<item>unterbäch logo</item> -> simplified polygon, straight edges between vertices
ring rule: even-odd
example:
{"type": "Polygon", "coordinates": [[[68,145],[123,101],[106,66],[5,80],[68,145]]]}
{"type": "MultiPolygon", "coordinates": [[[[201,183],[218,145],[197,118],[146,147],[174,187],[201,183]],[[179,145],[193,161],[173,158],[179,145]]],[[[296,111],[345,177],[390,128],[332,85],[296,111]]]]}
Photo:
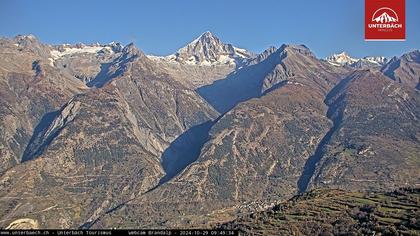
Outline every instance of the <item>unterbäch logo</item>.
{"type": "Polygon", "coordinates": [[[371,41],[372,40],[405,40],[406,23],[405,6],[405,0],[365,0],[365,40],[371,41]]]}
{"type": "Polygon", "coordinates": [[[404,27],[402,26],[404,25],[398,23],[399,19],[397,13],[392,9],[388,7],[382,7],[375,11],[372,16],[371,23],[367,25],[369,28],[373,28],[385,30],[390,29],[396,29],[404,27]]]}
{"type": "Polygon", "coordinates": [[[379,9],[373,14],[372,19],[372,21],[378,23],[383,23],[398,22],[398,16],[396,12],[390,8],[386,7],[384,7],[379,9]]]}

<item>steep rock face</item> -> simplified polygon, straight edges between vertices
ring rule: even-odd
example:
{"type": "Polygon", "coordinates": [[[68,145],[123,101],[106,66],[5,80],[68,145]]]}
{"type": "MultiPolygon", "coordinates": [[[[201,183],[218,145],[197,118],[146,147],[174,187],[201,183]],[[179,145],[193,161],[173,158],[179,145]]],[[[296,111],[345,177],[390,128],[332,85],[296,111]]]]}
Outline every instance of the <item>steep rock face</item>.
{"type": "Polygon", "coordinates": [[[46,136],[40,145],[47,145],[42,153],[34,159],[25,162],[9,170],[2,176],[1,199],[8,204],[2,204],[1,217],[5,224],[23,216],[38,220],[41,228],[76,228],[94,221],[100,215],[136,195],[144,192],[156,185],[163,172],[158,157],[148,152],[139,140],[137,132],[123,100],[118,94],[118,90],[114,87],[105,89],[100,93],[91,93],[77,97],[63,108],[59,115],[52,123],[48,130],[59,128],[59,132],[45,132],[46,136]],[[73,119],[67,120],[68,114],[73,119]]]}
{"type": "Polygon", "coordinates": [[[388,63],[380,70],[386,75],[397,82],[405,84],[410,87],[420,89],[420,50],[416,50],[405,54],[399,58],[395,57],[388,63]]]}
{"type": "Polygon", "coordinates": [[[101,87],[76,96],[59,110],[48,124],[42,128],[30,147],[30,157],[26,162],[6,171],[1,180],[0,199],[8,204],[2,204],[1,217],[5,225],[19,218],[26,216],[39,222],[40,227],[61,228],[90,227],[101,215],[142,194],[156,186],[165,173],[161,166],[161,154],[172,141],[182,133],[192,127],[216,118],[218,114],[194,92],[181,85],[156,68],[156,64],[133,46],[124,47],[123,53],[110,67],[108,80],[102,81],[101,87]]]}
{"type": "Polygon", "coordinates": [[[56,110],[73,96],[86,90],[86,86],[74,77],[66,75],[51,65],[48,59],[49,53],[49,47],[40,43],[34,36],[18,36],[13,39],[0,39],[0,92],[1,96],[0,105],[0,173],[22,161],[23,155],[33,133],[41,122],[50,118],[45,115],[56,110]]]}
{"type": "Polygon", "coordinates": [[[354,73],[344,80],[342,84],[332,91],[327,98],[327,103],[330,107],[329,114],[334,121],[336,128],[333,132],[331,139],[323,148],[323,156],[312,179],[312,187],[326,186],[348,189],[392,189],[398,186],[417,184],[420,179],[417,169],[420,165],[418,157],[420,128],[418,120],[420,116],[420,99],[418,91],[408,89],[390,80],[378,72],[360,71],[354,73]]]}
{"type": "Polygon", "coordinates": [[[50,115],[56,116],[52,122],[49,126],[46,121],[45,127],[41,130],[33,135],[23,155],[22,162],[31,160],[39,155],[47,148],[49,144],[69,122],[73,121],[77,113],[80,108],[80,101],[75,102],[72,100],[64,106],[59,112],[54,112],[50,115]]]}

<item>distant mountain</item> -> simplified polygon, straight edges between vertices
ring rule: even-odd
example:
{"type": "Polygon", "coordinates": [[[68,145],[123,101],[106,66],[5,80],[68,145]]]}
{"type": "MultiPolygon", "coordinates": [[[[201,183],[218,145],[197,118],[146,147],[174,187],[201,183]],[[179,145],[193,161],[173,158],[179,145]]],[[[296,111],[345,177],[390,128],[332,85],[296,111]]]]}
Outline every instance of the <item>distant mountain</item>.
{"type": "Polygon", "coordinates": [[[395,57],[390,60],[381,70],[385,75],[398,82],[414,88],[420,89],[420,50],[414,50],[399,57],[395,57]]]}
{"type": "Polygon", "coordinates": [[[51,65],[60,68],[63,72],[75,77],[84,82],[87,86],[91,87],[100,86],[98,82],[103,77],[112,61],[119,57],[122,53],[124,47],[119,43],[112,42],[108,44],[99,44],[85,45],[80,43],[73,45],[65,44],[52,46],[50,52],[49,60],[51,65]]]}
{"type": "Polygon", "coordinates": [[[366,69],[367,68],[379,68],[384,65],[388,62],[388,59],[386,57],[378,56],[372,57],[374,56],[369,56],[362,58],[357,60],[357,61],[350,65],[351,67],[358,68],[366,69]]]}
{"type": "Polygon", "coordinates": [[[340,66],[346,65],[350,65],[356,62],[357,62],[358,59],[353,58],[349,56],[346,52],[341,52],[343,53],[335,54],[334,54],[324,59],[328,62],[333,65],[340,66]]]}
{"type": "Polygon", "coordinates": [[[347,52],[343,52],[339,54],[334,54],[324,59],[328,62],[333,65],[338,66],[349,66],[355,68],[378,68],[387,63],[388,59],[384,57],[380,56],[369,56],[358,59],[357,58],[353,58],[346,53],[347,52]]]}
{"type": "Polygon", "coordinates": [[[192,65],[200,65],[204,66],[219,65],[235,65],[237,66],[242,64],[248,59],[252,58],[254,54],[244,49],[238,48],[230,44],[225,44],[217,37],[213,34],[211,32],[207,31],[194,40],[184,47],[180,49],[174,54],[164,57],[155,57],[151,56],[152,59],[160,59],[168,61],[177,62],[192,65]]]}

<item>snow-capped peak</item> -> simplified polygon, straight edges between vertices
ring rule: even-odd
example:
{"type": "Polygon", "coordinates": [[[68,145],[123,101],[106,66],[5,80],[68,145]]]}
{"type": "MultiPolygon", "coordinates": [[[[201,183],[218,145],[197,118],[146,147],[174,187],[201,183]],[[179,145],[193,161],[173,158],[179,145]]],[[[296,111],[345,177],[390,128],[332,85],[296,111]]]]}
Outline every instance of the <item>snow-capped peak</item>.
{"type": "Polygon", "coordinates": [[[211,33],[210,31],[207,31],[203,33],[197,38],[192,41],[184,47],[178,50],[178,52],[183,50],[184,49],[188,48],[188,46],[195,45],[199,42],[203,42],[203,43],[207,42],[211,42],[214,41],[214,43],[219,44],[221,44],[222,43],[219,38],[218,38],[211,33]]]}
{"type": "Polygon", "coordinates": [[[253,53],[248,52],[247,50],[235,47],[233,45],[224,43],[217,37],[211,32],[207,31],[202,34],[197,38],[188,44],[184,47],[180,49],[174,54],[164,57],[148,56],[152,59],[157,60],[162,60],[192,65],[201,65],[205,66],[218,65],[237,65],[242,63],[246,60],[254,56],[253,53]]]}
{"type": "Polygon", "coordinates": [[[334,54],[326,58],[326,62],[327,60],[330,64],[338,66],[349,65],[353,63],[358,61],[358,59],[353,58],[349,56],[346,52],[341,52],[343,53],[335,54],[334,54]]]}
{"type": "Polygon", "coordinates": [[[348,66],[358,68],[376,67],[379,66],[384,65],[389,60],[385,57],[379,56],[368,56],[361,58],[357,59],[350,56],[345,52],[343,52],[339,54],[333,54],[333,55],[326,58],[325,60],[331,64],[337,66],[348,66]]]}

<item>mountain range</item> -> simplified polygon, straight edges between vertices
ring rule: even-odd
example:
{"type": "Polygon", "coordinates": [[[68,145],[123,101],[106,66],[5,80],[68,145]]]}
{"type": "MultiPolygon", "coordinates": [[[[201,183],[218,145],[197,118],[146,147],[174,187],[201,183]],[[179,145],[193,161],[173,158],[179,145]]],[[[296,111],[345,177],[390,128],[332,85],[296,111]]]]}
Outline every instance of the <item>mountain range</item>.
{"type": "MultiPolygon", "coordinates": [[[[133,44],[123,45],[115,42],[107,44],[48,45],[41,42],[32,34],[0,39],[0,228],[16,229],[21,228],[184,228],[237,227],[240,217],[266,210],[288,199],[323,189],[342,189],[333,193],[348,197],[348,192],[381,193],[402,188],[418,189],[420,182],[420,122],[420,52],[416,50],[388,60],[383,57],[369,57],[354,59],[344,53],[319,60],[306,45],[283,44],[256,54],[223,42],[211,32],[206,32],[172,55],[162,57],[146,55],[133,44]]],[[[396,227],[391,224],[383,227],[396,227]]]]}

